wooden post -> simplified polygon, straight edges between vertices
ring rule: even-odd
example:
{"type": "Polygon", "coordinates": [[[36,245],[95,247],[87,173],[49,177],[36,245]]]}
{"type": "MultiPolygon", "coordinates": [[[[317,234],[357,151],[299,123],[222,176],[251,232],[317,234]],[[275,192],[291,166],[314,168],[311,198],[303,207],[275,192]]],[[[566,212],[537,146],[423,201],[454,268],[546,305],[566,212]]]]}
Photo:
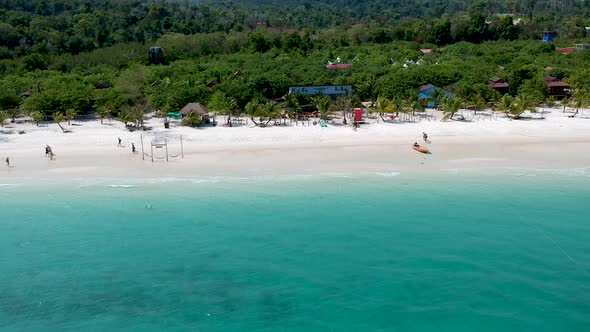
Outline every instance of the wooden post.
{"type": "Polygon", "coordinates": [[[165,143],[166,155],[166,160],[168,163],[168,152],[167,139],[165,139],[165,143]]]}
{"type": "Polygon", "coordinates": [[[143,141],[143,136],[141,133],[141,142],[142,160],[145,160],[144,148],[143,141]]]}
{"type": "Polygon", "coordinates": [[[154,155],[153,148],[153,143],[151,143],[151,160],[153,164],[154,158],[153,160],[154,155]]]}
{"type": "Polygon", "coordinates": [[[183,147],[182,135],[180,135],[181,152],[181,157],[184,158],[183,147]]]}

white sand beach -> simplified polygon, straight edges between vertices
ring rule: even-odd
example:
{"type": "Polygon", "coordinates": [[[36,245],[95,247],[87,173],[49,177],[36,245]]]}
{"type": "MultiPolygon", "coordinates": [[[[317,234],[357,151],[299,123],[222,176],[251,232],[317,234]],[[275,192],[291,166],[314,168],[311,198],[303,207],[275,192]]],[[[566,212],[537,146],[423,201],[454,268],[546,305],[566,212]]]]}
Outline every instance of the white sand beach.
{"type": "MultiPolygon", "coordinates": [[[[582,116],[572,118],[560,109],[545,110],[543,120],[540,113],[531,114],[529,119],[513,120],[498,114],[486,116],[463,111],[468,121],[440,121],[440,113],[433,113],[438,119],[425,119],[414,123],[390,121],[386,123],[374,117],[357,130],[341,125],[342,119],[336,119],[325,128],[308,123],[301,125],[258,127],[247,126],[190,128],[172,124],[171,129],[164,129],[163,118],[151,118],[146,123],[153,130],[129,132],[120,122],[113,120],[101,124],[99,120],[73,121],[71,126],[61,124],[72,132],[63,133],[55,123],[38,127],[34,123],[19,121],[0,129],[0,158],[10,157],[11,167],[0,166],[1,183],[24,181],[58,180],[86,178],[191,178],[207,176],[255,176],[293,174],[364,173],[393,174],[408,172],[451,172],[456,169],[483,171],[494,169],[577,169],[590,174],[590,117],[582,116]],[[147,156],[142,160],[141,141],[142,134],[145,153],[150,154],[151,140],[168,141],[169,156],[180,154],[180,134],[183,139],[184,157],[171,158],[166,163],[164,149],[155,149],[155,163],[147,156]],[[410,149],[413,142],[426,145],[432,153],[425,155],[410,149]],[[51,146],[56,156],[54,160],[44,157],[44,148],[46,144],[51,146]],[[430,142],[426,144],[422,141],[422,131],[429,133],[430,142]],[[138,153],[131,154],[131,143],[135,143],[138,153]],[[124,147],[117,147],[118,136],[122,139],[124,147]]],[[[224,123],[223,118],[218,116],[219,124],[224,123]]]]}

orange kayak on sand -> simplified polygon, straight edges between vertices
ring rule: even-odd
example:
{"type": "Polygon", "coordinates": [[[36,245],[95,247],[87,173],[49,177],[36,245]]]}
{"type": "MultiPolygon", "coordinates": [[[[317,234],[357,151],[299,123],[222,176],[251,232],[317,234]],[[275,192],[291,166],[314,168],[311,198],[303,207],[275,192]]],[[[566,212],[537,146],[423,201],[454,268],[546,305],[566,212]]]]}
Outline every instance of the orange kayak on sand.
{"type": "Polygon", "coordinates": [[[416,146],[412,145],[412,148],[417,151],[423,153],[427,154],[428,152],[429,154],[429,149],[425,147],[420,145],[416,146]]]}

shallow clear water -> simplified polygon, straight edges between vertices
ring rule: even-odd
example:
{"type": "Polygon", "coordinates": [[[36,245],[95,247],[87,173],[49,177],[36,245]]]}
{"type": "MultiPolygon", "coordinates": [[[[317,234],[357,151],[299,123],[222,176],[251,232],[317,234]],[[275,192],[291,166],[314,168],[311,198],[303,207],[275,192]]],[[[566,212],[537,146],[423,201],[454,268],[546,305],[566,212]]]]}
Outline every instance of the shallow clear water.
{"type": "Polygon", "coordinates": [[[552,175],[535,177],[495,176],[481,178],[452,176],[418,180],[402,175],[352,178],[318,177],[201,182],[136,183],[132,186],[109,186],[104,183],[0,187],[0,331],[475,331],[590,331],[590,178],[552,175]]]}

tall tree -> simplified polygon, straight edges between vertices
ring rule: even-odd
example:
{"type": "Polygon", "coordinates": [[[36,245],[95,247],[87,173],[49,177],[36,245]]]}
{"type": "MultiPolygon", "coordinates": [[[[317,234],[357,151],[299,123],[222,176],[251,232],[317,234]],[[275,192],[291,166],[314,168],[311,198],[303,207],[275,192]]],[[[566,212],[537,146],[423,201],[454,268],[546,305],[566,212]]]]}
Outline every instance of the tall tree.
{"type": "Polygon", "coordinates": [[[52,116],[52,117],[54,121],[65,134],[66,130],[62,127],[61,122],[64,122],[65,120],[63,113],[59,112],[54,112],[52,116]]]}

